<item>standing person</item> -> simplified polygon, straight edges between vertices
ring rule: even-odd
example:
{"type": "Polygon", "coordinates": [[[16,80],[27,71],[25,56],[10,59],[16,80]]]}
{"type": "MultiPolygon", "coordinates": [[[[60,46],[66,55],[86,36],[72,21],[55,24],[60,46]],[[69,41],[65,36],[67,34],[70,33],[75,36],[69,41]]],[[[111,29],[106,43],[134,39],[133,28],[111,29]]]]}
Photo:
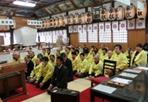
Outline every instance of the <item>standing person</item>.
{"type": "Polygon", "coordinates": [[[70,59],[66,57],[68,56],[64,53],[62,53],[61,56],[63,58],[64,62],[64,64],[67,68],[68,73],[67,78],[68,76],[68,81],[72,81],[73,79],[73,72],[72,63],[70,59]]]}
{"type": "Polygon", "coordinates": [[[67,78],[67,71],[68,73],[66,66],[63,64],[64,62],[63,58],[61,56],[57,57],[56,64],[56,65],[54,69],[53,75],[51,79],[51,82],[47,90],[48,94],[49,93],[54,89],[57,88],[61,88],[66,89],[67,87],[67,81],[68,83],[67,78]]]}

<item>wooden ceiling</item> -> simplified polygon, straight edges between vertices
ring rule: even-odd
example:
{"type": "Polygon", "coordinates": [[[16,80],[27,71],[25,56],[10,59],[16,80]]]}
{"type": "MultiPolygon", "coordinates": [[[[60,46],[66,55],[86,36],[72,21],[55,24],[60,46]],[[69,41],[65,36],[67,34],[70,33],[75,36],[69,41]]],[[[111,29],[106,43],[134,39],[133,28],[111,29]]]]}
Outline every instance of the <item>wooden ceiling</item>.
{"type": "MultiPolygon", "coordinates": [[[[91,6],[95,6],[106,3],[113,1],[114,0],[26,0],[28,1],[32,2],[36,2],[36,7],[32,8],[25,7],[19,6],[14,5],[13,2],[14,1],[16,0],[0,0],[0,16],[18,16],[29,17],[33,17],[38,18],[47,16],[63,12],[67,11],[81,8],[91,6]]],[[[21,1],[25,1],[25,0],[21,0],[21,1]]]]}

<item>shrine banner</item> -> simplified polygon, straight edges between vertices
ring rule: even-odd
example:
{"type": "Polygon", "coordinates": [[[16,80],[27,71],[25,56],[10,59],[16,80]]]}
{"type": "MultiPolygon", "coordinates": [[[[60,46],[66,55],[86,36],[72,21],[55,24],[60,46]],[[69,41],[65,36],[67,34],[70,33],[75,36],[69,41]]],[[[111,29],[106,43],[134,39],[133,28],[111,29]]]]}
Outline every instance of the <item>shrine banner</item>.
{"type": "Polygon", "coordinates": [[[78,28],[78,32],[82,32],[83,31],[82,26],[83,25],[79,25],[78,28]]]}
{"type": "Polygon", "coordinates": [[[104,32],[105,28],[104,22],[100,23],[99,24],[99,32],[104,32]]]}
{"type": "Polygon", "coordinates": [[[136,19],[136,29],[144,29],[145,27],[145,19],[136,19]]]}
{"type": "Polygon", "coordinates": [[[113,23],[112,21],[112,30],[115,31],[119,30],[118,23],[118,21],[114,21],[113,23]]]}
{"type": "Polygon", "coordinates": [[[119,26],[120,32],[122,30],[126,30],[127,29],[126,20],[122,21],[119,22],[119,26]]]}
{"type": "Polygon", "coordinates": [[[111,31],[111,22],[105,22],[105,31],[111,31]]]}
{"type": "Polygon", "coordinates": [[[87,26],[87,30],[90,32],[92,32],[93,31],[92,24],[90,24],[87,26]]]}
{"type": "Polygon", "coordinates": [[[128,23],[127,26],[129,30],[131,29],[135,29],[135,22],[136,24],[135,19],[131,19],[133,20],[128,20],[127,23],[128,23]]]}
{"type": "Polygon", "coordinates": [[[98,23],[94,23],[93,26],[93,32],[97,32],[99,28],[98,27],[98,23]]]}

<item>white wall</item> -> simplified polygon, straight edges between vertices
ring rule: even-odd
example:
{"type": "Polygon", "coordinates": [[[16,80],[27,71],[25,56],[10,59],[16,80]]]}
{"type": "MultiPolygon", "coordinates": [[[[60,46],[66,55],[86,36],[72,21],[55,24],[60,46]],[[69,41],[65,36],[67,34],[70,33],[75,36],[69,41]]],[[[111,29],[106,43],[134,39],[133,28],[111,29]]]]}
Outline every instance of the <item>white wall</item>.
{"type": "Polygon", "coordinates": [[[16,40],[16,43],[19,44],[23,44],[25,46],[29,46],[37,44],[36,43],[37,29],[32,28],[28,27],[23,27],[14,31],[14,36],[16,40]]]}

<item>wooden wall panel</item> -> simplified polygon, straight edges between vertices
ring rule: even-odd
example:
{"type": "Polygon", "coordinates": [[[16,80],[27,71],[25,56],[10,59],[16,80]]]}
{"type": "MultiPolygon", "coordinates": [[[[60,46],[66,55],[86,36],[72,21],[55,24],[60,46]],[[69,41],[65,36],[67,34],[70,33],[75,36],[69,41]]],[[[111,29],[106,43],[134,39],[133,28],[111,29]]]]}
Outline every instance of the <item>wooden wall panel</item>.
{"type": "Polygon", "coordinates": [[[137,30],[132,30],[128,31],[128,47],[134,49],[135,49],[135,46],[139,43],[140,43],[144,44],[146,41],[146,37],[145,30],[139,30],[141,29],[137,30]]]}
{"type": "Polygon", "coordinates": [[[79,40],[78,35],[78,33],[71,33],[70,36],[69,40],[70,38],[70,44],[74,46],[75,47],[77,47],[79,45],[79,41],[77,40],[79,40]]]}
{"type": "MultiPolygon", "coordinates": [[[[127,50],[128,48],[132,48],[134,50],[136,45],[139,43],[145,44],[143,43],[148,42],[148,33],[146,36],[145,31],[145,29],[138,29],[136,30],[129,30],[128,33],[128,43],[121,44],[123,48],[123,51],[127,50]]],[[[84,43],[74,42],[79,44],[76,45],[83,46],[84,46],[84,44],[88,47],[90,48],[92,45],[98,47],[96,48],[100,48],[100,45],[103,43],[84,43]]],[[[112,49],[113,51],[114,45],[118,44],[116,43],[104,43],[104,45],[110,49],[112,49]]],[[[72,40],[75,40],[71,38],[69,38],[72,40]]],[[[72,42],[71,44],[73,45],[72,42]]]]}
{"type": "Polygon", "coordinates": [[[20,28],[24,26],[27,26],[27,19],[22,17],[14,17],[14,18],[16,22],[16,29],[20,28]]]}

